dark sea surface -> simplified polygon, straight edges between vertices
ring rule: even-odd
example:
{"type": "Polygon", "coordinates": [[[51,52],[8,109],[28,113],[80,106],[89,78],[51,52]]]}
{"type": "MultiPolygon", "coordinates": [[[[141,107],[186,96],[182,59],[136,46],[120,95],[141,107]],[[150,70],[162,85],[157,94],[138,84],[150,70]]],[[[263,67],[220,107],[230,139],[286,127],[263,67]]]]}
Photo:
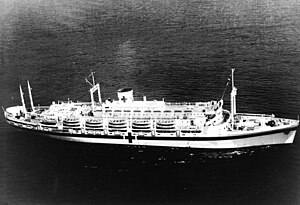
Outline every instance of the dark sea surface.
{"type": "MultiPolygon", "coordinates": [[[[238,89],[237,112],[264,113],[289,118],[296,118],[300,113],[300,0],[250,0],[246,1],[234,0],[186,0],[106,0],[102,1],[56,0],[2,0],[0,6],[0,105],[5,107],[21,104],[18,85],[22,85],[27,106],[30,102],[27,93],[26,80],[30,81],[35,104],[48,105],[53,101],[69,99],[74,100],[89,101],[88,85],[84,80],[92,69],[101,87],[103,99],[116,97],[116,89],[129,86],[134,89],[136,97],[146,96],[151,100],[163,98],[167,101],[206,101],[220,98],[225,88],[225,84],[232,68],[236,68],[235,75],[235,84],[238,89]]],[[[233,150],[209,150],[86,144],[56,140],[14,128],[7,125],[2,114],[0,122],[0,203],[15,204],[288,204],[300,204],[300,132],[299,128],[294,144],[233,150]]],[[[228,88],[224,99],[226,108],[230,109],[228,88]]]]}

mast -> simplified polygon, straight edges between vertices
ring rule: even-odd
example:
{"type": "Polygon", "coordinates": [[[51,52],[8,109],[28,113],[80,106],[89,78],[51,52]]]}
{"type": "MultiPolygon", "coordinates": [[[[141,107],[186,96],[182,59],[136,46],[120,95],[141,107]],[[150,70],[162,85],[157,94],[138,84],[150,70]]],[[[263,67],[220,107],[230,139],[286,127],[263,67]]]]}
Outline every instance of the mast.
{"type": "Polygon", "coordinates": [[[90,93],[92,106],[93,112],[95,108],[94,93],[96,90],[98,94],[98,97],[99,103],[102,103],[101,97],[100,86],[98,82],[95,86],[94,73],[95,72],[90,72],[92,73],[88,76],[91,77],[92,77],[92,83],[87,80],[89,79],[86,79],[87,84],[88,83],[93,87],[90,89],[90,93]]]}
{"type": "Polygon", "coordinates": [[[24,95],[23,97],[24,94],[22,90],[21,85],[19,85],[20,90],[20,94],[22,103],[22,106],[23,110],[22,108],[24,115],[25,113],[25,117],[27,117],[26,106],[25,107],[24,95]]]}
{"type": "Polygon", "coordinates": [[[91,72],[93,85],[95,85],[94,74],[94,72],[91,72]]]}
{"type": "Polygon", "coordinates": [[[101,104],[102,103],[101,96],[100,88],[100,84],[98,83],[97,82],[98,88],[98,100],[101,104]]]}
{"type": "Polygon", "coordinates": [[[232,84],[231,99],[231,123],[233,129],[234,126],[234,117],[236,114],[236,100],[237,90],[235,86],[234,85],[234,70],[236,69],[232,69],[232,75],[231,73],[232,80],[232,84]]]}
{"type": "Polygon", "coordinates": [[[34,111],[34,107],[32,95],[31,91],[32,89],[30,86],[29,81],[27,81],[28,86],[28,90],[29,94],[30,102],[32,110],[33,111],[34,111]]]}

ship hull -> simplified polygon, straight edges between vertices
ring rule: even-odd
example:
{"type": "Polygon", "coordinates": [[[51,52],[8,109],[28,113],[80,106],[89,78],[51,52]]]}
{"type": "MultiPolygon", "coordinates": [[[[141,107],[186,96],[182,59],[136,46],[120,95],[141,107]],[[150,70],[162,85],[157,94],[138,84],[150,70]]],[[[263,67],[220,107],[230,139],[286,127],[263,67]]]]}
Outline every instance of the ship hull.
{"type": "Polygon", "coordinates": [[[77,133],[72,134],[68,132],[58,131],[44,131],[36,129],[33,127],[27,127],[7,119],[7,122],[11,125],[23,129],[34,132],[54,138],[62,140],[89,143],[112,144],[126,145],[149,146],[176,147],[188,147],[192,148],[215,149],[223,149],[236,148],[282,144],[289,144],[293,143],[295,137],[297,126],[290,126],[283,128],[249,133],[239,132],[226,135],[195,137],[180,137],[148,136],[114,135],[102,135],[95,133],[93,134],[77,133]]]}
{"type": "MultiPolygon", "coordinates": [[[[292,144],[297,130],[293,130],[286,134],[282,132],[271,134],[262,134],[255,137],[242,137],[238,139],[211,140],[201,139],[196,139],[190,140],[180,139],[173,137],[168,139],[157,137],[152,137],[148,139],[138,137],[131,139],[125,137],[121,139],[112,138],[107,136],[94,137],[84,136],[70,136],[55,134],[49,134],[49,136],[58,139],[72,141],[90,143],[112,144],[131,145],[152,146],[175,147],[188,147],[192,148],[215,149],[238,148],[246,147],[261,146],[279,144],[292,144]]],[[[214,138],[213,136],[208,138],[214,138]]]]}

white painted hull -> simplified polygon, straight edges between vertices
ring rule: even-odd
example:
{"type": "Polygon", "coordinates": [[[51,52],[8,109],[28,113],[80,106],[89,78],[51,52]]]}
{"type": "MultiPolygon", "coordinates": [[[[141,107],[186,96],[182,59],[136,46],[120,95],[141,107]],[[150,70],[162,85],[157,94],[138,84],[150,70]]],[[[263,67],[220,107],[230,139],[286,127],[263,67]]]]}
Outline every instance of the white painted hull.
{"type": "Polygon", "coordinates": [[[106,134],[103,132],[96,132],[89,133],[79,130],[66,132],[62,130],[53,130],[49,128],[45,129],[41,129],[37,124],[32,123],[15,119],[6,118],[8,123],[13,126],[30,131],[40,133],[44,135],[63,140],[90,143],[115,144],[124,145],[158,146],[169,147],[188,147],[193,148],[216,149],[240,148],[245,147],[260,146],[280,144],[292,144],[295,137],[296,131],[300,121],[293,120],[290,124],[276,127],[269,127],[261,130],[245,131],[227,131],[222,134],[191,136],[193,135],[177,137],[176,134],[172,135],[169,133],[159,135],[147,136],[132,136],[132,133],[106,134]]]}
{"type": "Polygon", "coordinates": [[[192,148],[215,149],[240,148],[244,147],[261,146],[279,144],[292,144],[296,133],[296,130],[293,131],[290,131],[287,135],[283,132],[272,134],[263,135],[254,137],[247,137],[238,139],[224,140],[193,141],[189,140],[168,140],[156,139],[158,140],[150,139],[152,140],[133,139],[130,143],[128,139],[120,139],[100,138],[96,138],[68,136],[55,135],[49,134],[51,137],[64,140],[81,142],[88,143],[114,144],[127,145],[155,146],[172,147],[188,147],[192,148]]]}

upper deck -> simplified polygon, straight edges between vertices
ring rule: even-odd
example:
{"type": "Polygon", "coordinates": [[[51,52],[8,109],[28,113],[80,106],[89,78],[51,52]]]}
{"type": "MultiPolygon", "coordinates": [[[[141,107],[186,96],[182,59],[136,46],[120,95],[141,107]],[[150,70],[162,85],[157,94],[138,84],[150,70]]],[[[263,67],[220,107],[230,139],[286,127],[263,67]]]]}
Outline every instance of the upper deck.
{"type": "Polygon", "coordinates": [[[59,118],[75,117],[79,118],[87,116],[91,116],[103,118],[131,118],[143,119],[141,118],[150,119],[176,119],[199,118],[211,118],[215,116],[222,111],[223,101],[197,102],[172,103],[161,101],[134,101],[130,102],[116,101],[110,101],[112,100],[102,103],[95,103],[94,106],[90,103],[85,103],[79,102],[75,103],[70,101],[68,102],[63,102],[53,103],[48,107],[36,107],[34,111],[30,115],[36,114],[41,117],[50,118],[59,118]]]}

